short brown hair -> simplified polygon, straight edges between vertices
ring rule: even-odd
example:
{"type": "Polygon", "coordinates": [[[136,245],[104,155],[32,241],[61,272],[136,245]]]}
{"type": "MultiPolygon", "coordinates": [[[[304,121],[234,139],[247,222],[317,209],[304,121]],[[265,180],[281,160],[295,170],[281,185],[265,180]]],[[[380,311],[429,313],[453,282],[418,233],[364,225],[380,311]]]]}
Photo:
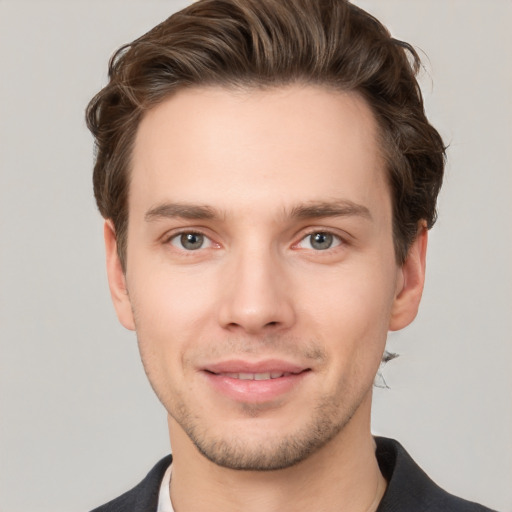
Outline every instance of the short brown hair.
{"type": "Polygon", "coordinates": [[[345,91],[355,91],[366,99],[378,121],[382,149],[385,156],[393,206],[393,228],[395,252],[398,263],[404,263],[410,245],[417,234],[419,222],[423,220],[430,229],[436,220],[436,200],[442,181],[445,159],[445,147],[439,134],[429,123],[425,115],[421,92],[416,77],[421,63],[416,51],[407,43],[394,39],[383,25],[371,15],[345,0],[199,0],[166,20],[135,41],[120,48],[111,59],[109,66],[109,82],[89,103],[86,114],[87,124],[95,138],[96,154],[93,181],[97,205],[103,217],[112,219],[115,227],[121,264],[126,268],[129,172],[133,142],[142,115],[179,88],[204,85],[247,87],[271,87],[297,83],[323,85],[345,91]]]}

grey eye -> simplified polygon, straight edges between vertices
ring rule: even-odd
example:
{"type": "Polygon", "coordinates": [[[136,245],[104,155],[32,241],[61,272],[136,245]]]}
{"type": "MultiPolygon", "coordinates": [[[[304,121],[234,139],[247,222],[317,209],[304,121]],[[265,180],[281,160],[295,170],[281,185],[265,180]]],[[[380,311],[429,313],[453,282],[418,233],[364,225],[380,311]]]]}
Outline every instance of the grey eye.
{"type": "Polygon", "coordinates": [[[204,235],[197,233],[182,233],[179,237],[179,242],[182,247],[187,250],[195,250],[199,249],[203,246],[204,242],[204,235]]]}
{"type": "Polygon", "coordinates": [[[324,250],[328,249],[332,246],[334,238],[332,234],[328,233],[319,232],[309,235],[310,244],[313,249],[320,250],[324,250]]]}

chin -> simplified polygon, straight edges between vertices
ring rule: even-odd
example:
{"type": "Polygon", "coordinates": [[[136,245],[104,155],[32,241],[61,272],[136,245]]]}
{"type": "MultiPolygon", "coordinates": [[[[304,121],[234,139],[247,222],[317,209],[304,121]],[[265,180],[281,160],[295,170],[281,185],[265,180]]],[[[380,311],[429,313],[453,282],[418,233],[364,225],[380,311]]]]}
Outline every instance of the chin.
{"type": "Polygon", "coordinates": [[[360,404],[346,411],[332,400],[323,400],[319,404],[300,425],[292,425],[290,421],[283,422],[257,416],[258,412],[251,406],[246,417],[235,425],[230,425],[228,421],[219,418],[219,427],[216,432],[212,432],[212,419],[200,421],[198,417],[193,419],[187,414],[175,419],[196,448],[205,458],[219,466],[235,470],[250,471],[273,471],[288,468],[303,462],[338,436],[348,424],[360,404]]]}

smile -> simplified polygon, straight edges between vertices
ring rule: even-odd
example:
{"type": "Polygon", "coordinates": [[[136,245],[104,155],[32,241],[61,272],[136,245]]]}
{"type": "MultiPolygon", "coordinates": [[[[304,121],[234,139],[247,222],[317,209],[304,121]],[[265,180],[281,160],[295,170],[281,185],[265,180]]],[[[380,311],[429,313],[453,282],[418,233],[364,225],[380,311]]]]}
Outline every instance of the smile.
{"type": "Polygon", "coordinates": [[[290,394],[300,387],[303,380],[312,373],[310,368],[276,360],[254,363],[238,361],[226,361],[208,365],[202,372],[211,388],[218,394],[236,402],[251,403],[260,403],[271,402],[290,394]]]}
{"type": "Polygon", "coordinates": [[[255,380],[260,381],[280,378],[286,376],[293,374],[290,372],[267,372],[263,373],[220,373],[216,375],[228,377],[233,379],[246,380],[255,380]]]}

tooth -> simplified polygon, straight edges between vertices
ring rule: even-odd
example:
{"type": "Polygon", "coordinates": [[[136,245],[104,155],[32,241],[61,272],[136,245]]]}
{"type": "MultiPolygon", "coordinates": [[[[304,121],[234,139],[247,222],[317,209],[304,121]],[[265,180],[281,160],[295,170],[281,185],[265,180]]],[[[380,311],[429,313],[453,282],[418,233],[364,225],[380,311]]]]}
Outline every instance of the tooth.
{"type": "Polygon", "coordinates": [[[271,377],[270,373],[256,373],[258,374],[254,374],[254,380],[267,380],[271,378],[271,377]]]}
{"type": "Polygon", "coordinates": [[[289,375],[289,373],[283,372],[245,373],[226,373],[219,374],[233,379],[246,380],[266,380],[278,378],[289,375]]]}

